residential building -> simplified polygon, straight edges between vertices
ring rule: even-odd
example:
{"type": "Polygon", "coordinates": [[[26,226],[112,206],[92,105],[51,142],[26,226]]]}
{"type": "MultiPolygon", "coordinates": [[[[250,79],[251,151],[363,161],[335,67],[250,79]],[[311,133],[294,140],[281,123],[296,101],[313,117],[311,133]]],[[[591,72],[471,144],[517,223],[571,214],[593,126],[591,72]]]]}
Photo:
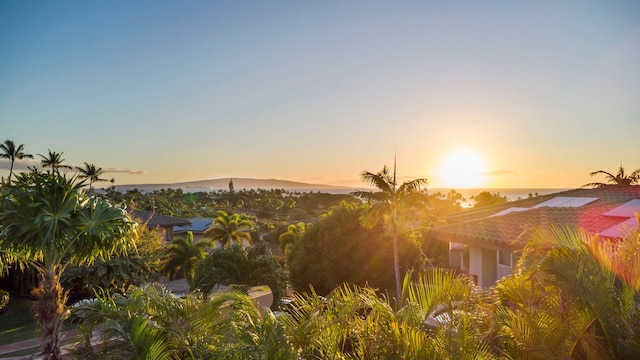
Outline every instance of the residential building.
{"type": "Polygon", "coordinates": [[[133,219],[142,224],[146,224],[147,228],[152,229],[158,229],[161,233],[166,243],[173,241],[174,237],[174,226],[186,226],[190,224],[190,221],[186,219],[164,215],[151,212],[138,210],[134,210],[130,212],[133,219]]]}
{"type": "Polygon", "coordinates": [[[626,185],[611,185],[590,189],[576,189],[467,211],[452,215],[448,219],[449,225],[435,227],[434,232],[435,239],[449,243],[449,261],[451,266],[471,275],[481,287],[492,287],[497,280],[512,273],[514,265],[518,258],[519,252],[525,245],[521,236],[525,232],[533,228],[551,224],[579,226],[591,233],[610,239],[622,239],[631,231],[638,229],[638,220],[635,215],[640,213],[640,186],[626,185]]]}

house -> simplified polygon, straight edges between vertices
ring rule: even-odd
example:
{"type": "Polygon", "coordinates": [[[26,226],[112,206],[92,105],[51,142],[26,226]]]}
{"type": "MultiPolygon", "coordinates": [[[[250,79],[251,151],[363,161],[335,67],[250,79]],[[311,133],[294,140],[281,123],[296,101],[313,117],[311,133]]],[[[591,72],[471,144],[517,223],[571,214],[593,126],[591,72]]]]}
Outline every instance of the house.
{"type": "Polygon", "coordinates": [[[139,222],[139,223],[146,224],[147,228],[152,229],[159,229],[163,236],[163,238],[167,243],[173,241],[174,237],[174,226],[185,226],[190,224],[190,221],[186,219],[159,214],[151,212],[138,210],[134,210],[130,212],[132,218],[139,222]]]}
{"type": "Polygon", "coordinates": [[[210,217],[197,217],[189,219],[190,223],[186,225],[182,225],[174,226],[173,230],[176,236],[186,236],[187,232],[191,231],[193,235],[195,241],[199,240],[203,238],[206,230],[213,225],[213,219],[210,217]]]}
{"type": "MultiPolygon", "coordinates": [[[[213,218],[209,217],[195,217],[189,219],[190,223],[186,225],[182,225],[174,226],[173,230],[176,236],[186,236],[187,232],[192,232],[194,240],[195,241],[205,238],[205,233],[209,228],[213,226],[213,218]]],[[[242,243],[243,247],[248,247],[252,245],[249,241],[243,240],[242,243]]],[[[216,247],[220,247],[221,244],[217,243],[213,245],[216,247]]]]}
{"type": "Polygon", "coordinates": [[[518,253],[525,246],[519,238],[522,233],[533,228],[550,224],[565,225],[577,225],[589,232],[607,238],[624,238],[626,233],[638,229],[638,221],[634,214],[640,213],[640,186],[626,185],[611,185],[590,189],[576,189],[493,206],[476,209],[452,215],[448,219],[449,224],[434,228],[434,239],[449,242],[449,265],[470,274],[482,288],[493,286],[497,280],[512,273],[518,253]]]}

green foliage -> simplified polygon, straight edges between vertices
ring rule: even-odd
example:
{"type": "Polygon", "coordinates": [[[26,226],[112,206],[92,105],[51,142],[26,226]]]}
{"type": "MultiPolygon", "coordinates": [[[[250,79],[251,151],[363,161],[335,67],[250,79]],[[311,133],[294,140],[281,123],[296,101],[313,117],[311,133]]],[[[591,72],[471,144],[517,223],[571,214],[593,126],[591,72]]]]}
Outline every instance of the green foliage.
{"type": "Polygon", "coordinates": [[[604,175],[607,183],[599,182],[594,182],[583,185],[585,187],[600,187],[608,185],[631,185],[640,184],[640,169],[636,169],[630,173],[627,173],[621,163],[617,173],[615,174],[602,170],[598,170],[590,173],[589,176],[604,175]]]}
{"type": "Polygon", "coordinates": [[[287,247],[302,238],[307,230],[307,229],[311,227],[311,223],[304,223],[300,222],[296,224],[292,224],[287,227],[287,231],[279,235],[278,239],[280,247],[281,253],[287,253],[287,247]]]}
{"type": "MultiPolygon", "coordinates": [[[[394,289],[393,254],[391,241],[384,233],[382,223],[370,228],[362,225],[361,218],[371,209],[366,205],[341,204],[343,205],[333,209],[310,228],[300,240],[290,246],[290,252],[287,256],[292,286],[299,291],[307,291],[311,285],[319,294],[327,294],[343,283],[362,285],[368,284],[383,291],[394,289]]],[[[419,251],[413,243],[404,237],[399,237],[400,263],[404,271],[410,268],[418,258],[419,251]]]]}
{"type": "Polygon", "coordinates": [[[500,303],[496,311],[501,321],[502,347],[508,357],[551,358],[639,358],[640,352],[640,288],[640,233],[635,234],[618,243],[611,243],[576,228],[568,227],[548,226],[525,234],[526,245],[513,277],[502,280],[497,287],[500,303]]]}
{"type": "Polygon", "coordinates": [[[33,158],[33,155],[24,153],[24,146],[25,145],[21,144],[16,147],[15,143],[11,140],[5,140],[4,143],[0,144],[0,158],[6,159],[10,160],[10,169],[8,178],[7,183],[11,184],[11,177],[13,173],[13,169],[14,165],[16,159],[20,160],[24,158],[33,158]]]}
{"type": "Polygon", "coordinates": [[[103,174],[102,168],[99,168],[92,164],[88,164],[87,162],[84,162],[84,168],[80,167],[75,167],[79,174],[79,178],[84,179],[89,179],[89,190],[92,191],[94,182],[103,181],[108,181],[99,177],[103,174]]]}
{"type": "Polygon", "coordinates": [[[141,288],[135,288],[126,296],[116,294],[98,293],[95,301],[87,302],[73,309],[74,316],[78,318],[79,337],[74,352],[74,357],[86,359],[118,358],[179,359],[257,359],[291,360],[298,359],[284,332],[282,325],[268,309],[258,309],[254,301],[246,295],[236,292],[219,293],[209,299],[192,293],[180,299],[156,283],[141,288]],[[91,340],[99,326],[101,330],[97,334],[101,341],[97,342],[91,340]]]}
{"type": "Polygon", "coordinates": [[[195,287],[194,280],[195,268],[200,261],[206,257],[206,249],[212,246],[211,240],[205,239],[194,241],[193,233],[189,231],[186,237],[181,237],[175,238],[165,251],[166,255],[163,265],[162,271],[170,276],[174,276],[178,270],[182,270],[184,277],[192,291],[195,287]]]}
{"type": "Polygon", "coordinates": [[[98,260],[91,265],[75,266],[68,267],[61,277],[61,281],[65,289],[69,289],[69,301],[72,303],[82,299],[93,297],[95,289],[99,288],[104,289],[112,293],[119,292],[125,292],[127,288],[133,285],[139,286],[143,284],[157,279],[158,274],[161,270],[161,257],[165,250],[163,237],[158,230],[151,230],[144,226],[140,226],[134,243],[127,246],[123,252],[105,260],[98,260]]]}
{"type": "Polygon", "coordinates": [[[35,170],[18,175],[15,182],[1,192],[2,208],[0,215],[0,225],[2,229],[2,236],[0,240],[0,249],[11,261],[32,266],[39,272],[40,285],[33,293],[39,298],[33,308],[43,334],[43,351],[46,356],[60,357],[59,336],[64,316],[64,304],[67,294],[60,285],[60,276],[68,266],[91,264],[97,260],[106,258],[132,241],[135,225],[123,209],[111,205],[107,200],[96,197],[87,197],[81,189],[83,183],[58,172],[56,166],[52,162],[52,170],[44,173],[35,170]]]}
{"type": "Polygon", "coordinates": [[[295,294],[289,314],[281,317],[290,341],[300,353],[302,358],[349,359],[493,359],[489,345],[483,337],[486,327],[481,325],[486,313],[474,305],[478,300],[473,290],[473,285],[467,280],[439,270],[428,274],[418,276],[412,281],[410,277],[405,277],[404,290],[408,297],[406,306],[396,312],[388,299],[382,298],[372,288],[345,285],[338,287],[324,298],[312,292],[295,294]]]}
{"type": "Polygon", "coordinates": [[[218,243],[223,247],[227,247],[229,244],[234,243],[242,245],[243,241],[252,242],[251,231],[254,227],[254,223],[245,217],[239,214],[229,214],[222,210],[216,211],[212,226],[205,231],[205,236],[210,237],[213,241],[218,243]]]}
{"type": "Polygon", "coordinates": [[[479,207],[495,205],[507,202],[506,196],[501,196],[500,193],[491,193],[488,191],[483,191],[476,195],[470,197],[474,202],[474,207],[479,208],[479,207]]]}
{"type": "Polygon", "coordinates": [[[215,210],[223,210],[229,213],[239,213],[257,216],[263,221],[291,222],[296,221],[310,221],[343,201],[358,202],[351,194],[333,194],[317,192],[291,192],[280,189],[247,189],[228,191],[185,193],[180,189],[163,189],[143,193],[137,189],[128,191],[124,194],[110,189],[104,195],[113,201],[131,208],[181,217],[215,217],[215,210]]]}
{"type": "Polygon", "coordinates": [[[362,218],[363,222],[369,226],[382,222],[386,230],[391,234],[392,250],[394,261],[394,271],[396,291],[396,299],[401,303],[401,283],[402,273],[400,266],[398,238],[402,229],[410,222],[412,216],[416,214],[415,209],[424,208],[428,199],[425,192],[421,188],[427,184],[427,179],[422,178],[406,181],[401,184],[397,183],[395,162],[393,172],[385,166],[379,173],[372,173],[364,170],[361,175],[362,181],[376,188],[377,192],[364,192],[360,191],[353,193],[357,196],[368,201],[372,206],[367,215],[362,218]]]}
{"type": "Polygon", "coordinates": [[[274,301],[271,308],[278,308],[286,287],[287,274],[277,256],[273,255],[268,245],[264,242],[260,242],[247,249],[237,244],[224,248],[214,249],[208,256],[197,265],[195,271],[194,284],[202,293],[209,293],[217,284],[230,285],[243,285],[250,286],[267,285],[272,290],[274,301]]]}
{"type": "Polygon", "coordinates": [[[10,295],[7,291],[0,289],[0,313],[8,304],[10,299],[10,295]]]}
{"type": "Polygon", "coordinates": [[[449,193],[444,194],[440,192],[437,192],[433,194],[429,194],[428,197],[429,208],[431,208],[431,214],[436,217],[435,221],[438,217],[453,213],[458,212],[462,210],[466,200],[463,195],[452,189],[449,193]]]}

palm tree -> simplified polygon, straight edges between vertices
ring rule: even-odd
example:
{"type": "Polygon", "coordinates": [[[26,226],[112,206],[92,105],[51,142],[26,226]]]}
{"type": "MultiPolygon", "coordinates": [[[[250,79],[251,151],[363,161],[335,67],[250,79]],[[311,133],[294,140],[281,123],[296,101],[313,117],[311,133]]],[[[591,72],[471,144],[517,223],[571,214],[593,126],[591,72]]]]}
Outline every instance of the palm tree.
{"type": "Polygon", "coordinates": [[[0,150],[2,150],[2,153],[0,153],[0,158],[9,159],[11,162],[10,167],[10,171],[8,179],[8,183],[10,184],[13,171],[14,163],[16,159],[20,160],[24,158],[33,158],[33,155],[29,154],[25,154],[23,151],[24,145],[20,144],[17,148],[12,140],[5,140],[4,144],[0,144],[0,150]]]}
{"type": "Polygon", "coordinates": [[[365,199],[373,203],[373,207],[369,213],[369,219],[366,219],[369,224],[376,223],[381,220],[386,220],[387,225],[390,225],[393,245],[394,267],[397,301],[401,304],[401,288],[402,284],[399,266],[398,243],[398,211],[407,208],[420,202],[425,201],[424,194],[420,192],[422,186],[426,185],[428,179],[422,178],[404,182],[399,186],[397,186],[396,177],[396,169],[394,164],[393,175],[385,165],[379,173],[372,173],[364,170],[361,175],[363,182],[373,186],[379,191],[375,192],[367,192],[359,191],[354,193],[355,196],[365,199]]]}
{"type": "Polygon", "coordinates": [[[89,179],[89,190],[91,191],[93,190],[92,183],[100,181],[108,181],[99,177],[103,174],[103,168],[98,168],[93,164],[89,164],[86,162],[84,162],[84,168],[80,167],[75,167],[79,172],[79,178],[89,179]]]}
{"type": "Polygon", "coordinates": [[[178,270],[182,269],[185,279],[192,291],[194,288],[194,277],[195,267],[206,255],[206,249],[212,245],[211,240],[203,239],[194,242],[193,232],[188,231],[186,237],[179,237],[174,239],[171,244],[166,249],[167,258],[163,267],[163,272],[168,273],[169,276],[173,276],[178,270]]]}
{"type": "Polygon", "coordinates": [[[605,186],[610,184],[621,185],[629,185],[640,184],[640,169],[635,170],[629,174],[626,173],[624,168],[621,163],[617,173],[618,174],[613,174],[606,171],[602,170],[595,171],[590,173],[590,176],[594,176],[600,174],[605,175],[605,180],[607,180],[607,183],[599,182],[594,182],[583,185],[583,187],[600,187],[605,186]]]}
{"type": "Polygon", "coordinates": [[[233,244],[225,248],[219,248],[212,251],[202,262],[197,265],[194,283],[203,293],[208,293],[218,284],[233,284],[250,286],[267,285],[272,290],[273,298],[272,309],[278,308],[286,287],[286,275],[282,266],[277,259],[271,252],[269,245],[262,241],[247,249],[238,244],[233,244]]]}
{"type": "Polygon", "coordinates": [[[250,231],[254,228],[254,223],[238,214],[229,214],[222,210],[216,210],[212,228],[208,228],[205,232],[205,236],[211,237],[214,242],[219,242],[223,248],[233,242],[241,244],[244,239],[250,243],[252,242],[250,231]]]}
{"type": "Polygon", "coordinates": [[[284,253],[288,251],[288,246],[294,243],[303,237],[307,229],[312,225],[309,223],[300,222],[296,224],[292,224],[288,225],[286,232],[282,233],[279,237],[280,250],[284,253]]]}
{"type": "Polygon", "coordinates": [[[295,293],[287,315],[280,317],[290,342],[297,348],[301,358],[344,359],[492,359],[491,350],[484,337],[488,328],[482,324],[484,314],[482,308],[475,305],[481,300],[470,280],[440,269],[411,278],[408,274],[404,282],[408,305],[395,312],[391,299],[382,297],[372,288],[345,284],[335,289],[325,299],[313,293],[295,293]]]}
{"type": "Polygon", "coordinates": [[[640,358],[640,324],[637,320],[640,316],[640,231],[618,242],[610,242],[577,228],[562,226],[549,226],[525,233],[526,246],[514,272],[514,277],[506,280],[497,287],[497,292],[502,300],[499,316],[504,319],[501,331],[513,344],[509,358],[533,357],[538,358],[640,358]]]}
{"type": "Polygon", "coordinates": [[[34,306],[34,311],[43,335],[43,356],[48,359],[60,359],[60,332],[65,313],[64,305],[67,298],[67,293],[60,284],[60,276],[68,266],[90,264],[96,260],[106,258],[133,241],[136,226],[123,209],[114,206],[102,198],[87,198],[81,190],[82,184],[76,177],[69,178],[58,172],[49,172],[45,173],[29,172],[18,175],[14,185],[2,191],[3,206],[0,216],[0,225],[2,229],[0,240],[0,252],[4,253],[5,259],[24,265],[33,266],[39,274],[40,284],[35,293],[38,299],[34,306]]]}
{"type": "Polygon", "coordinates": [[[52,152],[49,148],[48,155],[37,154],[42,158],[41,163],[42,167],[51,167],[52,172],[59,168],[69,169],[73,168],[71,166],[61,164],[66,160],[62,158],[63,152],[58,153],[53,151],[52,152]]]}
{"type": "Polygon", "coordinates": [[[80,336],[72,354],[77,358],[138,359],[257,359],[294,360],[299,358],[287,339],[282,324],[271,311],[257,307],[255,301],[247,295],[234,291],[220,292],[210,298],[195,294],[189,294],[182,298],[178,297],[158,284],[151,284],[141,288],[133,287],[126,296],[101,292],[95,300],[82,303],[72,309],[74,315],[79,321],[78,329],[80,336]],[[100,340],[96,345],[95,336],[100,340]]]}

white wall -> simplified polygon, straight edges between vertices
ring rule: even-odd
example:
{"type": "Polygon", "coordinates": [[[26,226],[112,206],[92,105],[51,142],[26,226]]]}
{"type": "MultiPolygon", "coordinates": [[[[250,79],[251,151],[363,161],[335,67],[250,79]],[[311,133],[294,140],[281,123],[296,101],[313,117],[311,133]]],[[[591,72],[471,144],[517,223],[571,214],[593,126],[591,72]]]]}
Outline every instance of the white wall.
{"type": "Polygon", "coordinates": [[[485,249],[477,247],[469,247],[469,273],[473,276],[477,276],[477,284],[481,287],[489,287],[494,285],[498,276],[497,263],[497,255],[495,250],[485,249]]]}

